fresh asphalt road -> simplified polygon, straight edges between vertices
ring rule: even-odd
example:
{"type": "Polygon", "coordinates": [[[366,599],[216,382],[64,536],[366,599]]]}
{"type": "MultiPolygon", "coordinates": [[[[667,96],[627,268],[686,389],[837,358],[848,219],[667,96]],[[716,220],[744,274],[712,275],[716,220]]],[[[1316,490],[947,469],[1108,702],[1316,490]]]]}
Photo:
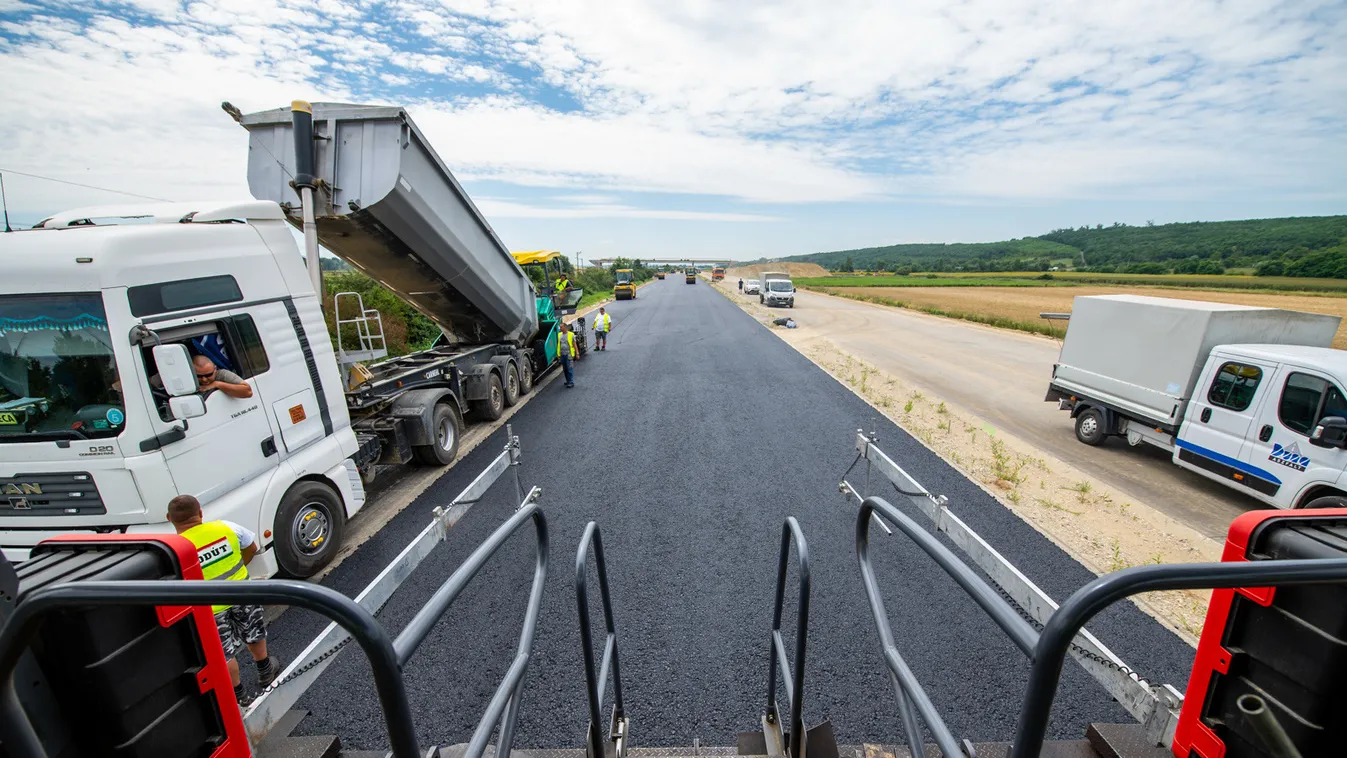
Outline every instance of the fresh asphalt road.
{"type": "MultiPolygon", "coordinates": [[[[855,506],[842,501],[835,485],[854,458],[853,430],[876,422],[882,447],[932,491],[948,495],[954,510],[1058,600],[1094,576],[705,283],[686,285],[680,276],[645,287],[636,301],[611,305],[615,331],[608,350],[579,362],[574,390],[554,381],[516,414],[512,425],[522,441],[524,486],[541,485],[551,544],[546,594],[518,726],[518,747],[582,747],[587,717],[573,584],[575,552],[583,527],[592,519],[601,523],[616,614],[623,688],[635,746],[733,745],[736,733],[758,728],[765,703],[769,637],[778,547],[784,518],[796,515],[808,540],[813,582],[805,696],[808,723],[831,719],[841,743],[898,743],[903,733],[855,560],[855,506]]],[[[1016,648],[932,561],[901,536],[877,535],[873,553],[899,648],[958,738],[1006,740],[1013,731],[1029,666],[1016,648]]],[[[466,742],[514,653],[534,564],[531,530],[524,529],[489,562],[412,658],[405,674],[421,744],[466,742]]],[[[388,744],[368,666],[351,646],[299,703],[311,712],[298,732],[339,735],[347,747],[377,748],[388,744]]],[[[503,446],[504,434],[498,433],[459,463],[323,581],[352,596],[426,524],[432,507],[449,502],[503,446]]],[[[466,515],[379,615],[394,633],[514,507],[514,488],[504,480],[466,515]]],[[[1089,628],[1148,678],[1184,688],[1193,650],[1129,603],[1105,611],[1089,628]]],[[[1072,662],[1067,664],[1051,724],[1052,735],[1080,739],[1090,721],[1128,722],[1130,717],[1072,662]]],[[[271,629],[272,649],[289,661],[323,624],[306,612],[289,611],[271,629]]],[[[793,600],[783,634],[793,651],[793,600]]]]}
{"type": "Polygon", "coordinates": [[[1219,542],[1223,542],[1231,521],[1246,511],[1264,507],[1259,501],[1172,464],[1168,453],[1147,445],[1131,447],[1122,438],[1112,438],[1096,448],[1078,442],[1071,418],[1043,399],[1061,346],[1056,340],[957,320],[809,292],[799,292],[794,315],[811,338],[826,339],[881,370],[905,378],[927,392],[955,404],[1062,461],[1069,463],[1219,542]]]}

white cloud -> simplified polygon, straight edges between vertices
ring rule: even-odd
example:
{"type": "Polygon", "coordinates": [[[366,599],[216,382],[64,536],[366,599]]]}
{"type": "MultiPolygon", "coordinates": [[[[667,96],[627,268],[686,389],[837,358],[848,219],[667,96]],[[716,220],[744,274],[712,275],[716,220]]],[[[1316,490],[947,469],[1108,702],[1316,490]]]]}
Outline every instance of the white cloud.
{"type": "MultiPolygon", "coordinates": [[[[764,203],[842,202],[929,193],[948,198],[1136,197],[1161,191],[1216,198],[1235,192],[1342,196],[1347,157],[1347,8],[1339,2],[1134,0],[1107,4],[1023,0],[868,2],[861,0],[746,0],[731,6],[667,0],[394,0],[375,9],[362,0],[124,0],[125,5],[98,5],[88,21],[33,16],[33,2],[0,0],[0,64],[7,75],[6,107],[0,115],[0,165],[171,198],[242,193],[245,134],[217,110],[225,98],[247,110],[275,107],[294,97],[407,103],[444,158],[464,177],[604,193],[662,192],[764,203]],[[116,18],[123,6],[157,18],[158,26],[116,18]]],[[[70,189],[25,183],[17,203],[66,205],[70,189]]]]}
{"type": "Polygon", "coordinates": [[[695,211],[651,208],[641,208],[617,204],[589,204],[566,207],[545,207],[502,199],[486,197],[474,202],[487,217],[512,218],[561,219],[634,219],[687,220],[721,222],[770,222],[780,220],[775,217],[761,214],[695,211]]]}

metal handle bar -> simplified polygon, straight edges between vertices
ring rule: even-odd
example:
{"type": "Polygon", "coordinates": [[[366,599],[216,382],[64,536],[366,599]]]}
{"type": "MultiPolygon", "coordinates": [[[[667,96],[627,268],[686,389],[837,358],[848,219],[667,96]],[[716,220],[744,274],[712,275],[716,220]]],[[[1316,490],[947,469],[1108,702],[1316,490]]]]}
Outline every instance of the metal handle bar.
{"type": "Polygon", "coordinates": [[[539,490],[534,488],[517,511],[468,556],[409,622],[392,644],[400,667],[406,664],[441,617],[485,564],[509,538],[529,521],[533,524],[537,542],[534,578],[514,662],[503,678],[470,740],[463,758],[480,758],[495,727],[499,722],[500,732],[496,754],[500,758],[509,758],[520,701],[523,679],[538,622],[547,568],[549,547],[546,517],[535,501],[539,490]]]}
{"type": "Polygon", "coordinates": [[[0,723],[0,737],[11,754],[46,758],[46,753],[18,699],[13,680],[16,665],[37,632],[38,622],[47,614],[62,607],[97,605],[172,605],[269,604],[298,606],[321,614],[345,628],[362,648],[370,662],[394,758],[420,758],[411,713],[394,647],[383,627],[371,615],[352,600],[321,585],[279,580],[223,582],[187,581],[136,581],[91,581],[56,585],[38,589],[24,596],[0,632],[0,723]]]}
{"type": "Polygon", "coordinates": [[[769,649],[768,696],[767,714],[769,719],[779,724],[780,720],[777,712],[776,691],[778,668],[782,678],[791,712],[788,755],[794,758],[802,758],[805,735],[803,719],[804,681],[811,582],[807,544],[798,521],[793,516],[787,518],[783,524],[780,549],[771,642],[769,649]],[[799,593],[796,630],[794,672],[786,657],[785,646],[780,632],[791,541],[795,542],[798,559],[799,593]]]}
{"type": "MultiPolygon", "coordinates": [[[[575,567],[575,588],[587,688],[587,701],[590,717],[587,733],[587,747],[590,758],[605,758],[604,739],[600,728],[602,703],[610,666],[613,680],[614,702],[609,739],[625,736],[611,733],[616,729],[625,731],[625,719],[614,617],[607,578],[605,557],[600,530],[596,522],[592,521],[587,524],[577,551],[575,567]],[[606,640],[599,670],[595,670],[587,587],[587,556],[592,544],[606,628],[606,640]]],[[[618,750],[619,757],[626,750],[618,750]]]]}

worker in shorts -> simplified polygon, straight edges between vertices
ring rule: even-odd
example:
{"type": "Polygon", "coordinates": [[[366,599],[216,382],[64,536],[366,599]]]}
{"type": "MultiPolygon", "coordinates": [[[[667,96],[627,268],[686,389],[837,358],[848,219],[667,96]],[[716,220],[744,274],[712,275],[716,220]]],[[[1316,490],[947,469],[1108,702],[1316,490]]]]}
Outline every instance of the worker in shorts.
{"type": "Polygon", "coordinates": [[[595,342],[595,350],[600,351],[606,350],[606,341],[608,334],[611,330],[611,318],[606,312],[605,308],[600,306],[598,316],[594,319],[595,342]]]}
{"type": "MultiPolygon", "coordinates": [[[[180,535],[191,541],[196,548],[204,580],[245,580],[249,577],[246,567],[258,550],[256,535],[241,525],[225,520],[204,521],[201,506],[197,498],[190,495],[180,495],[169,501],[167,517],[180,535]]],[[[268,655],[263,608],[259,605],[217,605],[212,608],[236,696],[242,704],[243,689],[236,655],[240,647],[247,647],[255,663],[260,687],[266,688],[275,680],[281,669],[277,659],[268,655]]]]}

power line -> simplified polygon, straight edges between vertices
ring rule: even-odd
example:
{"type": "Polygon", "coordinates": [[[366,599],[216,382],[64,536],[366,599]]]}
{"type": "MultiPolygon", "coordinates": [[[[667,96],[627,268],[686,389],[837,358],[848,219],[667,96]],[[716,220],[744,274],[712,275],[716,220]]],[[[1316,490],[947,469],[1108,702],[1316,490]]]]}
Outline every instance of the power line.
{"type": "Polygon", "coordinates": [[[22,176],[64,184],[83,188],[107,192],[161,202],[174,202],[167,199],[143,195],[135,193],[86,184],[9,169],[0,168],[0,172],[6,172],[22,176]]]}

